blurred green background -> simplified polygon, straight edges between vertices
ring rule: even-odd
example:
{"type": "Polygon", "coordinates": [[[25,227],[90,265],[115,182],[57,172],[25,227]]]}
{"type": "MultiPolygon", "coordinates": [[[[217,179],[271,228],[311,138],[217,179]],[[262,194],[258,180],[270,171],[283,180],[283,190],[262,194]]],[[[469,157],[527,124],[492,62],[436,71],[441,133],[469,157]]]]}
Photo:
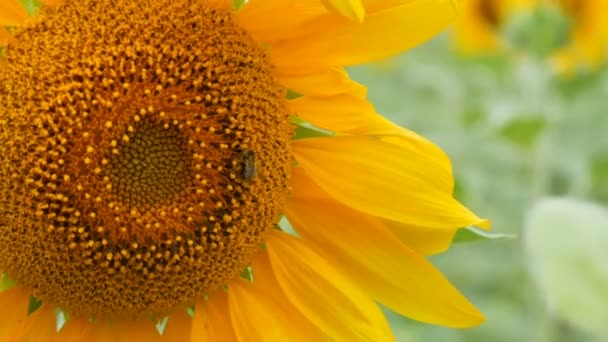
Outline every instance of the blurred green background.
{"type": "MultiPolygon", "coordinates": [[[[549,196],[567,196],[606,204],[608,200],[608,118],[606,112],[608,97],[608,72],[601,68],[565,77],[554,73],[545,60],[514,53],[489,56],[461,57],[454,52],[450,36],[445,34],[399,57],[381,63],[349,69],[353,78],[369,87],[369,97],[379,112],[395,122],[419,133],[441,146],[451,156],[457,185],[456,196],[479,215],[493,220],[493,232],[516,234],[516,239],[498,239],[456,244],[444,254],[432,257],[433,262],[485,313],[487,321],[479,327],[467,330],[455,330],[416,323],[392,313],[388,313],[398,341],[606,341],[580,328],[547,305],[547,294],[537,288],[530,266],[532,261],[524,249],[524,224],[526,215],[535,203],[549,196]]],[[[560,224],[548,227],[549,235],[541,243],[552,244],[552,234],[567,237],[577,233],[577,227],[560,224]]],[[[569,277],[577,277],[566,270],[560,270],[566,289],[569,277]]],[[[587,261],[583,255],[581,264],[599,262],[606,276],[605,260],[587,261]]],[[[571,289],[585,297],[585,289],[571,289]]],[[[579,228],[594,223],[582,221],[579,228]]],[[[599,285],[608,289],[608,282],[599,285]]]]}

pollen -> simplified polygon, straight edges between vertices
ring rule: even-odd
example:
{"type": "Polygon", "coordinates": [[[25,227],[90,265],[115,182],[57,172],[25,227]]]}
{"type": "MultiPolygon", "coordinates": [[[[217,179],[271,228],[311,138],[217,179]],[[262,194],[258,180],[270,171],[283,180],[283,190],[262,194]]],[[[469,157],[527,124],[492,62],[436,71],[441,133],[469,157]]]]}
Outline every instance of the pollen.
{"type": "Polygon", "coordinates": [[[102,317],[164,314],[196,302],[240,273],[248,265],[267,231],[274,228],[284,207],[291,165],[289,143],[292,133],[285,103],[285,92],[275,78],[273,68],[263,50],[232,19],[230,11],[202,1],[174,0],[141,1],[123,0],[77,0],[44,11],[36,20],[18,31],[0,59],[0,139],[3,151],[0,157],[0,269],[31,291],[34,296],[74,314],[102,317]]]}

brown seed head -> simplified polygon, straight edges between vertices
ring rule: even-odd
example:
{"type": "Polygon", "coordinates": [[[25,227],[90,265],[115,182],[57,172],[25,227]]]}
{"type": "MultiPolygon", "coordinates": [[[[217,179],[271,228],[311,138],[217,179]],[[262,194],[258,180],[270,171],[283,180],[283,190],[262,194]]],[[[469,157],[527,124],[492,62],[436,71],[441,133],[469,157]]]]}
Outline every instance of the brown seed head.
{"type": "Polygon", "coordinates": [[[275,225],[284,205],[290,167],[289,139],[292,134],[284,102],[284,90],[278,86],[265,53],[232,20],[230,12],[198,1],[178,0],[75,0],[40,15],[39,19],[19,32],[0,60],[0,223],[0,268],[21,284],[31,288],[35,296],[77,314],[111,316],[166,313],[177,306],[191,304],[239,273],[256,251],[264,233],[275,225]],[[243,180],[240,155],[244,149],[255,151],[257,172],[255,179],[243,180]]]}

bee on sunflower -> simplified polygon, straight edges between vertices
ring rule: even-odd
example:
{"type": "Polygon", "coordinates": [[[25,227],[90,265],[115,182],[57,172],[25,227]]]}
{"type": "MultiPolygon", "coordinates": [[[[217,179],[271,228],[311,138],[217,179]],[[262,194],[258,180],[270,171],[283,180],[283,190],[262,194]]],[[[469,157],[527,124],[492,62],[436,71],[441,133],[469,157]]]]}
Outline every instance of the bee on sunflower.
{"type": "Polygon", "coordinates": [[[453,198],[453,178],[448,158],[439,148],[418,135],[383,119],[365,98],[366,89],[349,78],[343,67],[385,58],[423,42],[447,27],[455,16],[452,0],[363,1],[365,20],[349,20],[348,10],[316,1],[252,0],[237,10],[225,0],[45,0],[36,16],[30,18],[16,0],[4,0],[0,5],[0,27],[4,48],[0,61],[0,270],[0,341],[132,341],[257,341],[280,340],[323,341],[392,341],[390,329],[377,303],[416,320],[452,327],[470,327],[484,321],[481,314],[424,257],[447,250],[458,227],[489,225],[453,198]]]}

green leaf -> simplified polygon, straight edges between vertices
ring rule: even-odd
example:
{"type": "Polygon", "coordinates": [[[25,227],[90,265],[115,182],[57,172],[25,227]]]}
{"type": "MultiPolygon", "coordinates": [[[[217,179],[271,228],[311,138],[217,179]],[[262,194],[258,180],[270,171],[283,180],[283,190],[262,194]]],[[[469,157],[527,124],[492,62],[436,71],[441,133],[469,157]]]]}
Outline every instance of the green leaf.
{"type": "Polygon", "coordinates": [[[511,121],[500,130],[500,135],[515,144],[523,148],[530,148],[534,143],[539,135],[545,127],[546,123],[544,119],[540,117],[527,117],[523,118],[517,118],[511,121]]]}
{"type": "Polygon", "coordinates": [[[546,198],[536,204],[528,214],[525,229],[525,246],[529,260],[528,264],[550,311],[575,326],[597,336],[602,340],[608,338],[608,288],[608,268],[606,264],[608,257],[608,209],[595,203],[569,198],[546,198]]]}
{"type": "Polygon", "coordinates": [[[477,228],[471,227],[467,227],[457,231],[453,239],[454,244],[455,243],[470,242],[482,240],[505,239],[515,239],[516,235],[511,234],[497,233],[493,233],[487,232],[477,228]]]}
{"type": "Polygon", "coordinates": [[[592,88],[602,81],[602,76],[605,76],[595,68],[587,69],[579,67],[573,75],[568,75],[568,77],[563,77],[556,80],[557,89],[559,90],[561,95],[568,98],[574,98],[584,93],[592,91],[592,88]]]}
{"type": "Polygon", "coordinates": [[[462,115],[462,123],[465,128],[471,128],[483,122],[487,115],[484,109],[479,106],[470,106],[465,109],[462,115]]]}

